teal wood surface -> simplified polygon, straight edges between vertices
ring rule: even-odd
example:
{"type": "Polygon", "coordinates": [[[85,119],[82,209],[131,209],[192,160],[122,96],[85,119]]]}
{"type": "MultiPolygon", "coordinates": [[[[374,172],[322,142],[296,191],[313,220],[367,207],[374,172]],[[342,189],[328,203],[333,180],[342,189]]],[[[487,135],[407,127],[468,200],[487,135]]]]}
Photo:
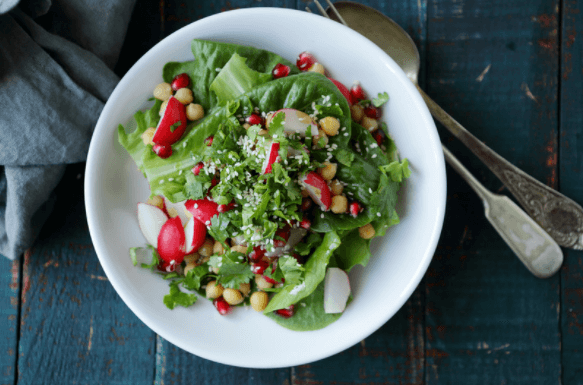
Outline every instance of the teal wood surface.
{"type": "MultiPolygon", "coordinates": [[[[583,42],[580,37],[583,26],[583,16],[580,2],[570,0],[563,3],[561,15],[562,26],[561,31],[561,60],[560,129],[559,174],[561,191],[579,202],[583,202],[583,116],[582,112],[583,98],[582,86],[583,82],[583,42]]],[[[561,311],[563,384],[583,385],[583,252],[568,250],[565,254],[565,260],[561,273],[561,311]]]]}
{"type": "MultiPolygon", "coordinates": [[[[418,288],[400,311],[374,334],[345,351],[308,365],[272,370],[242,369],[219,364],[189,354],[152,333],[123,303],[105,276],[92,247],[86,224],[82,186],[84,164],[70,166],[57,192],[57,207],[31,250],[17,262],[0,260],[0,384],[276,384],[289,385],[342,384],[583,384],[583,253],[564,249],[565,263],[560,274],[546,280],[536,279],[525,269],[484,218],[482,204],[463,180],[448,167],[448,199],[444,228],[433,262],[418,288]]],[[[362,0],[396,20],[412,36],[422,55],[420,85],[448,112],[501,155],[541,181],[559,190],[583,204],[582,156],[583,108],[583,45],[579,33],[583,20],[577,0],[362,0]]],[[[236,8],[268,6],[318,10],[311,2],[299,0],[218,0],[214,1],[140,0],[135,7],[116,72],[121,76],[153,45],[179,28],[208,15],[236,8]]],[[[497,178],[442,127],[438,128],[443,141],[490,191],[507,193],[497,178]]]]}

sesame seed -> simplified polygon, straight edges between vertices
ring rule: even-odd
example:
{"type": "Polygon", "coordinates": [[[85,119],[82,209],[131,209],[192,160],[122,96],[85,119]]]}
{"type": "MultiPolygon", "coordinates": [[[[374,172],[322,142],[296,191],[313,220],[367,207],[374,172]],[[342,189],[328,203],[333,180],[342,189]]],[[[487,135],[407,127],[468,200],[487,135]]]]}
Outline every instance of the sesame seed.
{"type": "Polygon", "coordinates": [[[325,216],[324,213],[322,213],[321,216],[322,220],[325,216]]]}
{"type": "Polygon", "coordinates": [[[381,217],[381,213],[379,212],[377,212],[377,216],[380,217],[381,217]]]}
{"type": "Polygon", "coordinates": [[[372,188],[369,188],[369,193],[371,193],[372,195],[373,190],[372,192],[372,188]]]}
{"type": "Polygon", "coordinates": [[[372,158],[376,158],[377,156],[377,154],[373,154],[372,157],[372,158]]]}

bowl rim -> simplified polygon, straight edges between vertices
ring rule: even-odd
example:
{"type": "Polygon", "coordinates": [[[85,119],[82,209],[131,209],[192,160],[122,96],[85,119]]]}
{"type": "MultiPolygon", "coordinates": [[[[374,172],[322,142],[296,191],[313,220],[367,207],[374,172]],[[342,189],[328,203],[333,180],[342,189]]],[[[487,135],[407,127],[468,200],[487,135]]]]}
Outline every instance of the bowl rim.
{"type": "Polygon", "coordinates": [[[284,363],[265,365],[258,363],[243,363],[212,354],[188,345],[168,331],[157,328],[154,321],[120,289],[120,284],[114,272],[115,267],[103,255],[107,254],[100,242],[94,242],[94,248],[106,275],[117,293],[134,314],[153,331],[168,341],[184,350],[200,357],[224,364],[249,368],[275,368],[295,366],[319,360],[345,350],[372,334],[394,316],[410,297],[421,281],[434,255],[443,225],[446,201],[446,182],[445,163],[442,153],[440,139],[432,117],[420,94],[401,69],[388,55],[372,42],[354,30],[321,16],[294,9],[271,7],[255,7],[227,11],[212,15],[193,22],[170,34],[147,51],[126,73],[115,88],[104,107],[96,124],[88,152],[84,185],[85,205],[89,230],[92,240],[99,231],[99,223],[96,218],[94,205],[97,180],[88,176],[94,174],[97,165],[99,138],[105,136],[112,129],[103,123],[113,107],[113,103],[129,85],[130,79],[152,60],[157,58],[161,50],[168,45],[184,39],[195,24],[197,27],[258,13],[264,13],[266,17],[282,17],[301,14],[301,17],[311,18],[332,28],[339,28],[352,39],[356,39],[376,55],[393,71],[407,91],[421,108],[421,117],[429,127],[428,133],[431,137],[431,146],[430,151],[438,164],[437,169],[440,185],[435,186],[436,215],[430,226],[431,232],[428,245],[423,254],[422,260],[401,296],[395,300],[388,318],[371,325],[363,332],[355,332],[352,338],[339,345],[331,351],[305,357],[299,357],[294,361],[288,360],[284,363]]]}

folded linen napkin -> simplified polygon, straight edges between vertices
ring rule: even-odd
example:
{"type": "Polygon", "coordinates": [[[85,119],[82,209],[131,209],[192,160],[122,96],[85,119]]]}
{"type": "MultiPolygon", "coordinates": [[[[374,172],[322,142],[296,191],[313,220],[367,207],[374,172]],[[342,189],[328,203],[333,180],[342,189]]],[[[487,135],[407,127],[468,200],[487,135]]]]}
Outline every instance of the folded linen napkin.
{"type": "Polygon", "coordinates": [[[0,253],[13,260],[30,247],[51,210],[54,202],[52,192],[62,177],[67,164],[85,161],[92,132],[103,106],[119,79],[112,71],[120,52],[135,0],[19,0],[0,0],[0,209],[0,253]]]}

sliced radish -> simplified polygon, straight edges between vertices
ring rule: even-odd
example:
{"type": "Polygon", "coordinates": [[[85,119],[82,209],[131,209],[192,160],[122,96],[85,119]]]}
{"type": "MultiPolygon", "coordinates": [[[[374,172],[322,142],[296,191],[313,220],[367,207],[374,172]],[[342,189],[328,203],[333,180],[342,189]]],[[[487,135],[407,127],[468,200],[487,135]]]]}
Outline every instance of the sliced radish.
{"type": "Polygon", "coordinates": [[[158,236],[158,247],[157,249],[160,256],[163,260],[171,265],[180,264],[184,258],[185,238],[185,232],[179,217],[175,217],[167,220],[162,227],[158,236]]]}
{"type": "Polygon", "coordinates": [[[139,226],[147,242],[155,248],[158,248],[158,236],[164,224],[168,219],[168,217],[161,208],[144,203],[138,203],[137,209],[139,226]]]}
{"type": "Polygon", "coordinates": [[[272,114],[266,122],[266,127],[269,128],[270,123],[277,114],[282,113],[285,115],[284,120],[284,133],[289,135],[294,134],[298,134],[302,137],[305,137],[306,131],[308,126],[311,126],[311,131],[312,135],[316,135],[318,131],[318,127],[317,125],[308,114],[298,110],[289,108],[285,108],[279,110],[272,114]]]}
{"type": "Polygon", "coordinates": [[[348,89],[348,88],[338,81],[332,78],[327,78],[330,80],[336,85],[339,90],[347,100],[349,105],[351,106],[354,104],[352,96],[348,89]]]}
{"type": "Polygon", "coordinates": [[[324,309],[325,313],[342,313],[346,306],[347,301],[351,291],[348,275],[341,269],[335,267],[331,267],[327,270],[324,282],[324,309]]]}
{"type": "Polygon", "coordinates": [[[317,204],[321,207],[323,211],[327,211],[331,205],[331,192],[329,187],[324,179],[316,172],[312,171],[307,174],[301,178],[301,183],[306,189],[313,200],[317,204]]]}
{"type": "Polygon", "coordinates": [[[194,215],[192,216],[208,226],[211,224],[211,218],[219,214],[218,209],[218,204],[208,199],[201,199],[197,200],[186,200],[185,205],[186,209],[194,215]]]}
{"type": "Polygon", "coordinates": [[[178,203],[173,203],[165,197],[164,198],[165,209],[169,215],[173,210],[170,209],[172,209],[176,210],[178,216],[181,220],[184,227],[189,220],[189,216],[188,218],[185,208],[185,202],[187,201],[176,202],[178,203]]]}
{"type": "Polygon", "coordinates": [[[152,141],[157,144],[165,146],[170,146],[179,140],[182,136],[186,128],[187,124],[186,110],[184,105],[179,100],[172,96],[171,95],[163,115],[157,127],[154,135],[152,141]]]}
{"type": "Polygon", "coordinates": [[[271,142],[265,159],[262,168],[262,174],[268,174],[272,172],[272,164],[278,162],[279,160],[279,153],[280,144],[277,142],[271,142]]]}
{"type": "Polygon", "coordinates": [[[185,246],[185,253],[188,254],[199,249],[204,243],[206,238],[207,230],[206,226],[202,222],[195,218],[190,218],[185,228],[185,237],[186,241],[185,246]]]}

